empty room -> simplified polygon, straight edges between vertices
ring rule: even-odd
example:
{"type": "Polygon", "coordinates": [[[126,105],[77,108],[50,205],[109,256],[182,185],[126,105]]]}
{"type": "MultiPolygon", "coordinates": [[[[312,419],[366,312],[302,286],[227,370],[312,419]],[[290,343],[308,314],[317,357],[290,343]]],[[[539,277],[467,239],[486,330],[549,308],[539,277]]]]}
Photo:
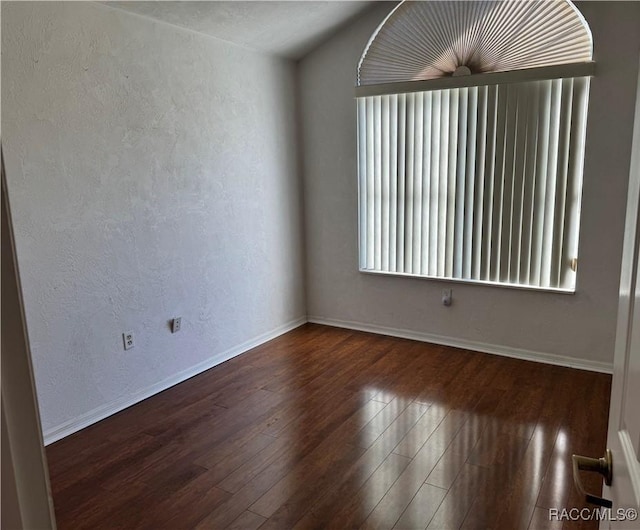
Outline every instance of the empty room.
{"type": "Polygon", "coordinates": [[[640,267],[640,2],[555,0],[385,1],[239,1],[1,1],[2,295],[2,529],[409,529],[640,529],[640,309],[640,267]]]}

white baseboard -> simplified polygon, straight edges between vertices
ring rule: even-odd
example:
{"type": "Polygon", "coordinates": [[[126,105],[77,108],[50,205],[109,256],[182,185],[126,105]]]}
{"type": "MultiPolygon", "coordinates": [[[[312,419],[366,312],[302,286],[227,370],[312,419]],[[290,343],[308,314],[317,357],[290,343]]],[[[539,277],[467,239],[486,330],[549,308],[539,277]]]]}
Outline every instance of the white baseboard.
{"type": "Polygon", "coordinates": [[[609,374],[613,372],[613,363],[607,363],[527,350],[496,345],[473,341],[442,336],[434,334],[357,322],[309,316],[307,322],[374,333],[448,346],[519,359],[609,374]]]}
{"type": "Polygon", "coordinates": [[[182,371],[151,386],[132,394],[96,408],[92,410],[44,432],[44,444],[48,445],[95,423],[156,394],[203,372],[215,366],[279,336],[300,326],[307,322],[306,317],[301,317],[278,327],[206,360],[182,371]]]}
{"type": "Polygon", "coordinates": [[[317,317],[301,317],[254,338],[182,371],[166,379],[135,393],[101,406],[48,430],[44,434],[45,446],[55,442],[175,385],[298,327],[307,322],[409,339],[471,350],[525,360],[611,374],[613,370],[612,364],[557,355],[489,344],[473,341],[442,336],[434,334],[357,322],[317,317]]]}

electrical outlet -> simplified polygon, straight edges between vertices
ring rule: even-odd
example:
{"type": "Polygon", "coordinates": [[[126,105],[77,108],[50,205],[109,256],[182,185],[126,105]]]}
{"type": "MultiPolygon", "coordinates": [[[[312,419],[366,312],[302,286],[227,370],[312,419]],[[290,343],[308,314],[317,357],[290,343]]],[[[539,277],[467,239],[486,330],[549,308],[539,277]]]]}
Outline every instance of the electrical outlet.
{"type": "Polygon", "coordinates": [[[124,332],[122,336],[123,336],[124,349],[127,350],[132,349],[134,346],[134,335],[132,331],[127,331],[129,332],[124,332]]]}
{"type": "Polygon", "coordinates": [[[180,331],[181,327],[181,317],[175,317],[172,322],[172,333],[176,333],[180,331]]]}
{"type": "Polygon", "coordinates": [[[442,304],[447,307],[451,305],[452,303],[452,289],[446,289],[442,291],[442,304]]]}

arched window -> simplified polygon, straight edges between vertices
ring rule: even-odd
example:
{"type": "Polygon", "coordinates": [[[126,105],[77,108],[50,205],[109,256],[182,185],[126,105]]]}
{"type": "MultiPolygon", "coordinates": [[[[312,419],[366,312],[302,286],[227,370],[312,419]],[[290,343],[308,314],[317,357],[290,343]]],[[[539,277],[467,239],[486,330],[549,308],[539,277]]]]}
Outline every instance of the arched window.
{"type": "Polygon", "coordinates": [[[370,39],[359,63],[357,80],[360,270],[574,292],[575,288],[582,176],[589,82],[594,70],[591,33],[584,19],[569,0],[490,1],[438,1],[402,2],[389,14],[370,39]]]}

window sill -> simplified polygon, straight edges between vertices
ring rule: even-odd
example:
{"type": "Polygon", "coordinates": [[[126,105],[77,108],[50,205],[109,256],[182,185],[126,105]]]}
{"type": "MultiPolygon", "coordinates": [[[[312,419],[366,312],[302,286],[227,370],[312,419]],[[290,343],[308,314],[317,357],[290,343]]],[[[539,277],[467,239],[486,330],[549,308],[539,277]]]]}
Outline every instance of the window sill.
{"type": "Polygon", "coordinates": [[[509,283],[502,283],[479,280],[422,275],[406,273],[385,271],[379,271],[359,268],[359,272],[366,274],[386,276],[403,277],[426,280],[433,280],[450,283],[458,283],[484,286],[541,292],[546,292],[571,295],[575,295],[575,289],[565,288],[542,287],[509,283]]]}

